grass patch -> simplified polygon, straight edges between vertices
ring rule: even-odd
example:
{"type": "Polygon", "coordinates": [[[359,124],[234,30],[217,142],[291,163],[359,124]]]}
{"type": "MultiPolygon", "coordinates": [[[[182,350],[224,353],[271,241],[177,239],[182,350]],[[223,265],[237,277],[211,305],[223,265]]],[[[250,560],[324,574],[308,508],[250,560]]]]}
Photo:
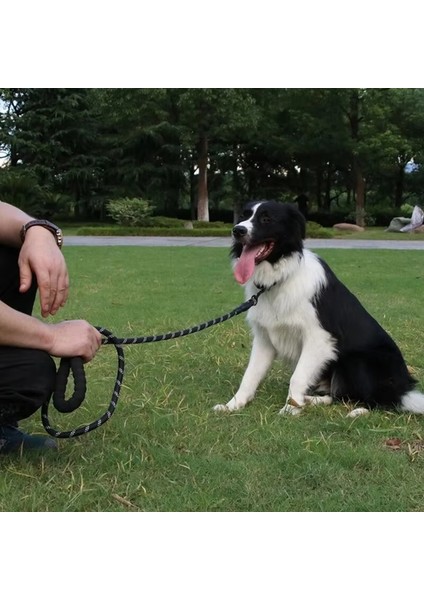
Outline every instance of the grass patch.
{"type": "Polygon", "coordinates": [[[337,239],[343,239],[374,240],[385,240],[408,241],[424,241],[424,233],[410,233],[388,232],[387,233],[386,228],[378,227],[368,227],[362,232],[356,232],[342,231],[331,229],[333,236],[337,239]]]}
{"type": "MultiPolygon", "coordinates": [[[[55,455],[1,458],[0,511],[423,511],[424,457],[419,442],[424,436],[424,417],[378,412],[354,421],[345,418],[347,411],[343,406],[319,407],[307,410],[300,418],[279,417],[278,410],[282,406],[291,372],[277,363],[252,404],[242,412],[228,415],[212,413],[213,404],[227,401],[238,387],[250,353],[250,337],[243,315],[209,330],[182,339],[146,345],[126,347],[126,372],[120,401],[114,416],[104,427],[75,440],[60,440],[60,451],[55,455]],[[387,439],[401,439],[396,450],[386,445],[387,439]]],[[[104,325],[119,336],[161,333],[193,325],[226,312],[241,302],[243,294],[231,275],[227,250],[206,248],[70,247],[64,249],[71,274],[72,290],[68,305],[55,319],[85,318],[96,325],[104,325]]],[[[329,250],[319,252],[372,313],[397,340],[423,389],[424,379],[424,333],[422,311],[422,256],[419,252],[397,251],[329,250]]],[[[88,393],[82,409],[70,415],[61,415],[51,409],[51,420],[61,430],[90,421],[103,413],[110,399],[116,370],[114,349],[105,347],[87,367],[88,393]]],[[[43,431],[38,415],[24,422],[29,431],[43,431]]]]}

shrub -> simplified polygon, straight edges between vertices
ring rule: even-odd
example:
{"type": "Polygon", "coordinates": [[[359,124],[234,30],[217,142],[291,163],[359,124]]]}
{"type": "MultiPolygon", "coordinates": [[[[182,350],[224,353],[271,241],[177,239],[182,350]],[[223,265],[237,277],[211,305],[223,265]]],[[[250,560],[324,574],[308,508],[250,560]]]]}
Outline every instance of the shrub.
{"type": "Polygon", "coordinates": [[[158,228],[163,228],[165,229],[183,227],[185,222],[177,218],[172,217],[160,216],[153,216],[148,219],[148,226],[158,228]]]}
{"type": "Polygon", "coordinates": [[[404,217],[411,218],[413,210],[414,210],[414,206],[410,204],[406,203],[400,207],[400,216],[404,217]]]}
{"type": "Polygon", "coordinates": [[[230,237],[231,233],[231,228],[226,229],[224,228],[199,229],[187,230],[182,227],[164,229],[163,227],[131,227],[127,228],[118,226],[103,227],[95,227],[88,226],[79,228],[76,232],[76,235],[83,236],[93,235],[100,236],[153,236],[182,237],[186,236],[191,237],[201,237],[205,236],[220,237],[230,237]]]}
{"type": "Polygon", "coordinates": [[[333,233],[331,230],[323,228],[320,224],[312,221],[308,221],[306,225],[306,238],[323,239],[328,239],[333,237],[333,233]]]}
{"type": "Polygon", "coordinates": [[[128,226],[148,226],[149,222],[149,217],[152,213],[152,208],[147,201],[140,198],[126,198],[128,197],[109,201],[107,208],[107,212],[119,225],[128,226]]]}
{"type": "Polygon", "coordinates": [[[193,221],[193,227],[196,229],[209,229],[224,228],[228,229],[231,225],[222,221],[213,221],[209,222],[203,221],[193,221]]]}

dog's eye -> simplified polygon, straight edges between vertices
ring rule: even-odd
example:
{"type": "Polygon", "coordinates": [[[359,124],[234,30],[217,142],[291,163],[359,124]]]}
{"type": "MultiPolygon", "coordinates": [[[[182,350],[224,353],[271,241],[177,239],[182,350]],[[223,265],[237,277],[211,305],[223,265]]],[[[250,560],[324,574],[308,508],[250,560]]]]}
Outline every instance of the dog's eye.
{"type": "Polygon", "coordinates": [[[252,216],[252,210],[245,210],[242,215],[242,220],[246,220],[252,216]]]}
{"type": "Polygon", "coordinates": [[[260,222],[263,224],[267,224],[271,222],[271,218],[266,214],[264,214],[260,216],[260,222]]]}

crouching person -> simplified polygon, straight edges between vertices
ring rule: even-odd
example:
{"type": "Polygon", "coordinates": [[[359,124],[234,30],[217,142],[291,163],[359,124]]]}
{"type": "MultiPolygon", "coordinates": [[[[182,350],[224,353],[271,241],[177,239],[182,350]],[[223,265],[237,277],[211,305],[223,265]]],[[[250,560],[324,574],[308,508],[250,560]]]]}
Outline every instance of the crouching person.
{"type": "Polygon", "coordinates": [[[20,429],[20,422],[34,414],[51,396],[55,385],[56,371],[52,356],[59,357],[81,356],[84,362],[90,361],[95,355],[101,344],[101,334],[85,320],[64,321],[54,324],[49,324],[31,316],[38,288],[42,318],[56,314],[66,303],[69,291],[69,279],[66,264],[61,251],[62,237],[61,230],[48,221],[35,220],[12,205],[0,201],[0,454],[41,449],[57,449],[57,442],[47,435],[30,435],[20,429]]]}

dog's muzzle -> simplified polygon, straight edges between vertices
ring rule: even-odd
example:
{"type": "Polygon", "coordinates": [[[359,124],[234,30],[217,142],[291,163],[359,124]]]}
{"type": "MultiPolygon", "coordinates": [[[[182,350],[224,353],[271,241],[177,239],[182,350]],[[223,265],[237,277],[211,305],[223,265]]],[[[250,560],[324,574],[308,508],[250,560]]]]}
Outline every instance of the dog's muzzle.
{"type": "Polygon", "coordinates": [[[248,231],[246,227],[241,225],[236,225],[233,229],[232,231],[233,235],[236,239],[239,239],[244,237],[247,235],[248,231]]]}

